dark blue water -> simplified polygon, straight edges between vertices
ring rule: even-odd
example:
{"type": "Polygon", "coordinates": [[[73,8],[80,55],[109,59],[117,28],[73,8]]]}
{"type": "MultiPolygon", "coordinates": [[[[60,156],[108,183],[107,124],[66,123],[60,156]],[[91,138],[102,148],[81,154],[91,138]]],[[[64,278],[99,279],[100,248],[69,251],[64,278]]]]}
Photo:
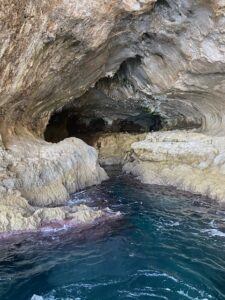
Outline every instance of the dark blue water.
{"type": "Polygon", "coordinates": [[[125,176],[117,176],[97,187],[75,194],[72,201],[101,207],[108,206],[115,211],[119,210],[124,213],[122,220],[96,225],[90,229],[72,230],[62,232],[20,236],[15,239],[0,242],[0,300],[26,300],[30,299],[67,300],[74,299],[78,300],[157,299],[202,299],[225,299],[225,209],[207,199],[178,191],[172,188],[167,188],[141,185],[133,179],[125,176]]]}

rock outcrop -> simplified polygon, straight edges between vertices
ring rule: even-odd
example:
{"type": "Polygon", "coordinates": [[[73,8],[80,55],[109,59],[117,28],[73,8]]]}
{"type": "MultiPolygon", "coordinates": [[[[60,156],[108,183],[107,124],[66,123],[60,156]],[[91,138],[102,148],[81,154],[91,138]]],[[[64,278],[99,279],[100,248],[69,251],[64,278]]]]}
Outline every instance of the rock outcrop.
{"type": "Polygon", "coordinates": [[[17,140],[6,153],[4,160],[7,173],[5,179],[3,178],[0,185],[7,191],[16,189],[20,192],[22,196],[29,200],[30,204],[38,206],[53,205],[63,204],[69,197],[70,193],[91,185],[98,184],[103,180],[107,179],[106,173],[99,165],[97,159],[98,157],[95,149],[87,145],[81,140],[74,138],[69,138],[57,144],[51,144],[37,140],[31,141],[17,140]]]}
{"type": "Polygon", "coordinates": [[[99,160],[102,166],[103,165],[116,165],[120,164],[122,165],[126,163],[130,158],[131,146],[134,142],[138,142],[143,140],[146,136],[147,134],[139,134],[117,133],[109,133],[107,134],[103,134],[98,137],[93,144],[94,147],[98,150],[99,156],[99,160]]]}
{"type": "Polygon", "coordinates": [[[64,206],[56,207],[35,207],[28,204],[27,200],[18,195],[17,196],[8,194],[5,198],[1,199],[0,208],[0,238],[8,237],[13,234],[28,232],[46,231],[63,230],[72,227],[78,226],[91,225],[96,222],[114,218],[120,218],[120,213],[114,213],[108,209],[102,210],[95,208],[91,208],[85,205],[64,206]]]}
{"type": "Polygon", "coordinates": [[[43,141],[32,140],[18,140],[11,145],[11,150],[2,150],[0,153],[1,177],[0,188],[0,238],[2,232],[8,233],[13,231],[18,232],[41,230],[44,227],[55,227],[72,226],[89,223],[93,222],[106,216],[103,211],[81,206],[68,207],[63,205],[69,197],[69,193],[79,190],[87,186],[98,184],[103,180],[107,179],[106,173],[99,165],[97,159],[97,153],[95,149],[87,145],[81,140],[75,138],[71,138],[56,144],[50,144],[43,141]]]}
{"type": "Polygon", "coordinates": [[[224,184],[225,176],[225,141],[224,137],[212,137],[191,131],[167,131],[169,132],[154,133],[148,134],[145,140],[131,144],[132,154],[131,153],[132,161],[124,164],[124,171],[133,174],[139,178],[142,182],[150,184],[167,185],[172,185],[184,190],[208,196],[221,201],[225,201],[225,188],[224,184]]]}

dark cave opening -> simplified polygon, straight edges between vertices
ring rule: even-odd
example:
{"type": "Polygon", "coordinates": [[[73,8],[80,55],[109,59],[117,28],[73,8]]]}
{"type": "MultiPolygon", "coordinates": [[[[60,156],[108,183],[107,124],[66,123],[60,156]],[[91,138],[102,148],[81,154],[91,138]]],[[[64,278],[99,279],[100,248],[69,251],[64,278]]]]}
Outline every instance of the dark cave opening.
{"type": "Polygon", "coordinates": [[[104,118],[104,116],[88,115],[84,115],[75,111],[73,109],[69,109],[64,111],[54,113],[51,117],[44,133],[45,140],[49,142],[56,143],[66,138],[71,137],[75,137],[79,138],[83,140],[88,144],[92,145],[95,137],[105,133],[118,133],[118,132],[134,134],[161,130],[163,127],[163,121],[160,115],[158,114],[146,112],[142,112],[134,116],[122,116],[114,117],[109,121],[109,117],[104,118]]]}

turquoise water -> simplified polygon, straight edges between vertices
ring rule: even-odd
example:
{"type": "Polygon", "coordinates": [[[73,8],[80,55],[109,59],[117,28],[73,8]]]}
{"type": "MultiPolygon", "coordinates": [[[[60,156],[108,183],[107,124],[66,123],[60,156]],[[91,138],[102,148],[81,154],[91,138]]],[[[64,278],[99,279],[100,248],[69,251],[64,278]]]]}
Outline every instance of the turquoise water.
{"type": "Polygon", "coordinates": [[[103,207],[108,206],[115,211],[123,212],[123,219],[96,225],[89,229],[71,230],[33,235],[22,235],[7,241],[0,241],[0,300],[26,300],[30,299],[59,300],[75,300],[160,299],[205,299],[225,299],[225,209],[205,198],[187,193],[179,192],[172,188],[142,185],[130,177],[122,176],[116,176],[101,185],[75,194],[69,202],[84,203],[93,206],[103,207]]]}

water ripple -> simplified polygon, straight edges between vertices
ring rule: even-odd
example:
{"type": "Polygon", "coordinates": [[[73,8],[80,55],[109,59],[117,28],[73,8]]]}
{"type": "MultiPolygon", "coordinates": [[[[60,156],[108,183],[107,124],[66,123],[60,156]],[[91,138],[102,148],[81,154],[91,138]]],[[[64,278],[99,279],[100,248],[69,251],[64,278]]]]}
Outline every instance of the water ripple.
{"type": "Polygon", "coordinates": [[[149,186],[143,185],[128,176],[113,178],[99,186],[89,188],[84,191],[74,194],[68,204],[81,203],[102,208],[108,206],[115,211],[123,211],[123,219],[115,222],[100,224],[83,231],[72,229],[62,232],[42,233],[38,235],[25,235],[6,242],[0,242],[0,299],[5,300],[118,300],[134,299],[143,300],[149,299],[182,300],[188,299],[197,300],[225,300],[225,208],[209,199],[200,196],[178,191],[171,187],[149,186]]]}

